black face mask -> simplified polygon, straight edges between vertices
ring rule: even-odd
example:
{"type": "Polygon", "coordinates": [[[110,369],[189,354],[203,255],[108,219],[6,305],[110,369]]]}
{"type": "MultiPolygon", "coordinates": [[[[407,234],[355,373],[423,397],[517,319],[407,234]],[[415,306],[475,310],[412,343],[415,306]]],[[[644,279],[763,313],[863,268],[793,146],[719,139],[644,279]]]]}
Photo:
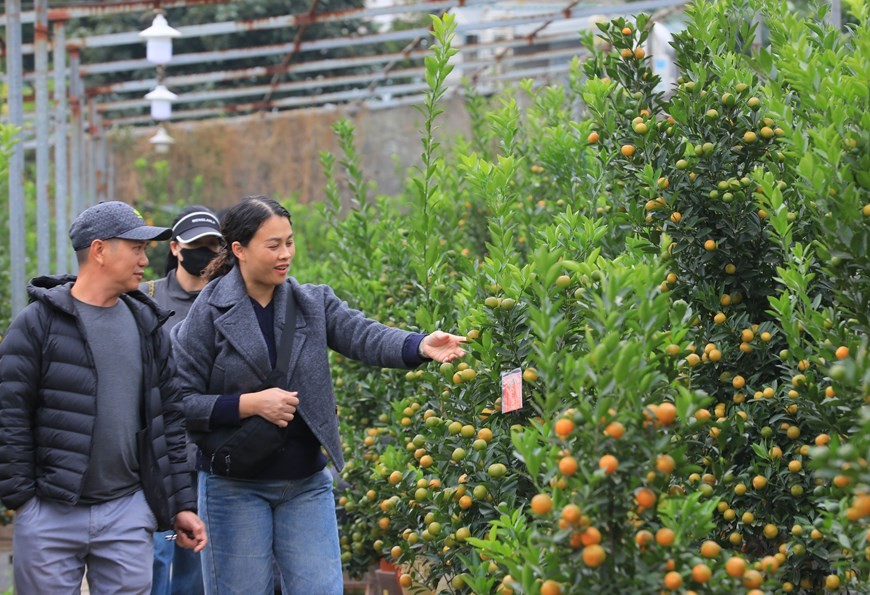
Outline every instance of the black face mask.
{"type": "Polygon", "coordinates": [[[181,265],[189,274],[199,277],[209,264],[218,254],[214,252],[209,248],[204,246],[193,249],[188,249],[182,248],[180,251],[183,260],[179,259],[181,265]]]}

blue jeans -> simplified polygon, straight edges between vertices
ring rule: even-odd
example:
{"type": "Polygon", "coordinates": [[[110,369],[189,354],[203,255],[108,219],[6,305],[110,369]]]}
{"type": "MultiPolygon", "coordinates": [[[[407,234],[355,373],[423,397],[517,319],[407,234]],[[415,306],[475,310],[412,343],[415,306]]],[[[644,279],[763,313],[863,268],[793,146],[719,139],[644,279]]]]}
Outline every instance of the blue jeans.
{"type": "Polygon", "coordinates": [[[173,542],[165,540],[165,536],[173,534],[172,530],[165,532],[156,532],[153,537],[154,548],[153,573],[151,595],[171,595],[171,587],[170,583],[173,552],[175,546],[173,542]]]}
{"type": "Polygon", "coordinates": [[[177,546],[174,541],[166,541],[165,536],[173,534],[173,531],[154,533],[154,550],[153,577],[151,595],[203,595],[203,588],[200,555],[190,550],[177,546]]]}
{"type": "Polygon", "coordinates": [[[240,480],[204,473],[199,475],[199,513],[207,527],[209,542],[202,554],[203,578],[206,592],[210,595],[273,595],[273,556],[280,572],[282,592],[286,595],[339,595],[343,593],[343,581],[331,474],[327,468],[301,480],[240,480]]]}

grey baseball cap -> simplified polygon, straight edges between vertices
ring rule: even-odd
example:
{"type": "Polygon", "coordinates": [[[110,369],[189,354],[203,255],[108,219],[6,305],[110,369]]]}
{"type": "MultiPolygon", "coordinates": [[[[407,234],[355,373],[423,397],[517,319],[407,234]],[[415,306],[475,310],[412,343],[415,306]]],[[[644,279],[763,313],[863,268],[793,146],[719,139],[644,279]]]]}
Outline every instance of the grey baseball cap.
{"type": "Polygon", "coordinates": [[[144,218],[131,206],[119,200],[99,203],[86,209],[75,219],[70,228],[69,234],[73,247],[76,251],[89,247],[94,240],[123,239],[138,241],[168,240],[173,232],[167,228],[146,225],[144,218]]]}

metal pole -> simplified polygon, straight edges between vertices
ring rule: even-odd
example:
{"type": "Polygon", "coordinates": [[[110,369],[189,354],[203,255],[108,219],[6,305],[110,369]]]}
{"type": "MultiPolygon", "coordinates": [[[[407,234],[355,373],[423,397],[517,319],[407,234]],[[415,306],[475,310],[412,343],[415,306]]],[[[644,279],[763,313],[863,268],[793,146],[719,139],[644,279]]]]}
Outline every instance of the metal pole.
{"type": "Polygon", "coordinates": [[[106,133],[107,141],[107,193],[109,200],[116,200],[115,185],[115,162],[113,154],[111,138],[108,133],[106,133]]]}
{"type": "Polygon", "coordinates": [[[56,273],[63,274],[69,272],[70,260],[70,252],[68,248],[68,213],[67,178],[67,106],[66,95],[67,91],[66,68],[65,25],[63,21],[53,22],[53,36],[54,48],[53,55],[55,114],[55,223],[56,273]]]}
{"type": "Polygon", "coordinates": [[[81,164],[82,170],[82,206],[83,210],[90,206],[90,170],[89,161],[91,157],[90,142],[90,138],[87,132],[87,124],[85,123],[83,134],[82,153],[82,160],[81,164]]]}
{"type": "Polygon", "coordinates": [[[72,48],[70,52],[70,70],[71,74],[70,87],[71,138],[70,147],[70,172],[71,214],[73,219],[86,208],[83,193],[82,165],[84,156],[84,138],[82,108],[82,88],[79,70],[80,64],[80,54],[78,48],[72,48]]]}
{"type": "Polygon", "coordinates": [[[95,204],[96,188],[95,177],[96,179],[95,164],[95,144],[94,139],[89,133],[85,133],[85,150],[84,148],[85,161],[84,165],[85,171],[85,187],[86,189],[84,197],[86,208],[95,204]]]}
{"type": "MultiPolygon", "coordinates": [[[[10,279],[11,315],[14,316],[24,308],[26,279],[25,262],[26,257],[25,242],[24,157],[24,145],[17,141],[12,150],[9,165],[8,183],[9,187],[10,279]]],[[[8,107],[9,122],[14,126],[19,127],[23,125],[23,73],[22,56],[20,50],[22,39],[20,0],[5,0],[6,18],[6,43],[9,50],[7,55],[8,107]]]]}
{"type": "Polygon", "coordinates": [[[826,19],[828,23],[839,29],[842,27],[841,4],[841,0],[831,0],[831,8],[827,15],[826,19]]]}
{"type": "Polygon", "coordinates": [[[97,175],[96,168],[96,138],[97,134],[95,123],[95,99],[89,99],[87,103],[88,112],[85,138],[86,152],[85,150],[86,160],[86,186],[85,207],[90,206],[96,203],[97,187],[96,179],[97,175]]]}
{"type": "Polygon", "coordinates": [[[102,116],[94,112],[94,137],[95,155],[94,153],[95,169],[95,195],[98,202],[107,200],[106,191],[107,187],[106,180],[106,160],[107,156],[105,132],[102,122],[102,116]]]}
{"type": "Polygon", "coordinates": [[[47,8],[47,0],[35,0],[36,22],[34,26],[35,61],[35,74],[36,150],[36,211],[37,273],[41,275],[50,274],[51,252],[51,227],[49,203],[49,173],[50,168],[49,153],[49,102],[48,79],[48,50],[47,37],[48,31],[47,8]]]}
{"type": "Polygon", "coordinates": [[[763,46],[764,30],[765,26],[760,13],[756,13],[753,18],[753,23],[756,25],[752,47],[753,51],[757,51],[763,46]]]}

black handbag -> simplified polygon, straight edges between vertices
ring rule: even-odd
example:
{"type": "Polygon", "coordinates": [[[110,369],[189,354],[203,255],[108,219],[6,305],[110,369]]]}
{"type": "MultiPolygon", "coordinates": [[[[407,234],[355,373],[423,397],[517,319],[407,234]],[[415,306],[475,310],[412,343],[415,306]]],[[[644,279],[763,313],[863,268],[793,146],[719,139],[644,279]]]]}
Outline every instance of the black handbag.
{"type": "MultiPolygon", "coordinates": [[[[269,457],[283,445],[287,436],[287,427],[282,428],[258,415],[243,419],[240,427],[220,428],[201,433],[194,437],[194,441],[210,464],[213,473],[223,476],[245,479],[256,477],[268,463],[269,457]]],[[[284,327],[279,341],[275,367],[268,376],[261,390],[272,387],[283,387],[286,379],[296,326],[296,306],[292,286],[288,286],[287,308],[284,327]]]]}

